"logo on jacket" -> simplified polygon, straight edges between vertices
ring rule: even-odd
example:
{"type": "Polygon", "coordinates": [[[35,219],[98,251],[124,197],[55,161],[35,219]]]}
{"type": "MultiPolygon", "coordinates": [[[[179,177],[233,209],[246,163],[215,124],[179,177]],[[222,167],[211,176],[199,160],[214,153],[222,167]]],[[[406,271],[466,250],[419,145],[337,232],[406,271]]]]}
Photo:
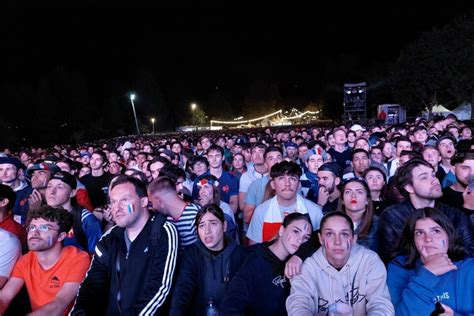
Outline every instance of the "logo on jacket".
{"type": "Polygon", "coordinates": [[[222,187],[222,191],[225,192],[229,192],[230,188],[229,189],[229,185],[226,185],[222,187]]]}
{"type": "Polygon", "coordinates": [[[287,280],[285,276],[278,276],[276,277],[272,280],[272,282],[273,284],[278,287],[279,285],[282,289],[283,288],[285,287],[284,283],[288,281],[287,280]]]}

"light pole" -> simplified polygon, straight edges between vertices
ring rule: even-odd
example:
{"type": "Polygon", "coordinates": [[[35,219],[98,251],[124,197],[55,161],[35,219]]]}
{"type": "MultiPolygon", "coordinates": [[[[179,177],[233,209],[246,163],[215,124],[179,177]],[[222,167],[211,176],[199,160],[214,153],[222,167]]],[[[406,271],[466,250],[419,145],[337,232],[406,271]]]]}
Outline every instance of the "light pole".
{"type": "Polygon", "coordinates": [[[194,128],[194,130],[197,130],[195,119],[195,110],[197,106],[196,103],[192,103],[191,105],[192,113],[192,121],[194,128]]]}
{"type": "Polygon", "coordinates": [[[152,126],[152,134],[156,133],[155,132],[154,124],[155,122],[155,118],[151,118],[152,126]]]}
{"type": "Polygon", "coordinates": [[[138,122],[135,109],[134,102],[135,98],[135,94],[131,94],[130,97],[130,99],[133,111],[136,127],[137,133],[137,135],[140,135],[139,126],[138,127],[138,122]]]}

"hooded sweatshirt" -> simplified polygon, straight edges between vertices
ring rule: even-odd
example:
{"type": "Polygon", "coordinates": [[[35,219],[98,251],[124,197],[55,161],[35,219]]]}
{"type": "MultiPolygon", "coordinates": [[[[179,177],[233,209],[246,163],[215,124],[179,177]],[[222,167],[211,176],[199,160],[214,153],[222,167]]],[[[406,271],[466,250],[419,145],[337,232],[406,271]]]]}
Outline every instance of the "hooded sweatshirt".
{"type": "Polygon", "coordinates": [[[223,315],[270,315],[275,316],[282,315],[286,315],[285,301],[289,294],[290,285],[284,274],[285,261],[280,260],[269,248],[272,242],[254,245],[253,250],[230,283],[229,287],[220,306],[220,313],[223,315]]]}
{"type": "Polygon", "coordinates": [[[172,297],[171,308],[170,315],[204,315],[208,300],[212,297],[215,306],[219,307],[221,301],[228,286],[229,282],[234,276],[246,257],[248,252],[245,248],[236,244],[232,239],[227,238],[225,247],[219,254],[215,255],[204,246],[200,240],[186,249],[179,268],[176,284],[172,297]]]}
{"type": "Polygon", "coordinates": [[[434,302],[439,301],[451,307],[456,315],[470,315],[474,314],[474,259],[470,258],[454,262],[457,268],[441,275],[436,275],[432,273],[424,267],[420,260],[416,261],[414,269],[406,269],[405,267],[407,256],[399,256],[388,265],[388,284],[393,302],[396,307],[396,313],[401,316],[410,315],[429,315],[435,308],[434,302]]]}
{"type": "Polygon", "coordinates": [[[336,302],[343,302],[352,305],[354,316],[369,315],[391,316],[395,314],[386,282],[386,268],[376,253],[357,244],[353,246],[348,262],[339,270],[335,269],[327,260],[323,246],[317,252],[306,260],[303,265],[301,274],[291,279],[291,293],[286,302],[287,311],[289,315],[328,315],[328,306],[336,302]]]}

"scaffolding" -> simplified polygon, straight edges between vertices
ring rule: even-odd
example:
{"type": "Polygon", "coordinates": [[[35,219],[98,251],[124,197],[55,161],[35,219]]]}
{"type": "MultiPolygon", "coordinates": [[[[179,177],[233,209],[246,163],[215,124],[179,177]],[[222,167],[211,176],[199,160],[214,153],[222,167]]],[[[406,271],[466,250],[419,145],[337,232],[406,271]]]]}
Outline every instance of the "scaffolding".
{"type": "Polygon", "coordinates": [[[348,83],[344,84],[344,119],[347,124],[360,123],[365,124],[367,120],[366,103],[366,81],[361,83],[348,83]]]}

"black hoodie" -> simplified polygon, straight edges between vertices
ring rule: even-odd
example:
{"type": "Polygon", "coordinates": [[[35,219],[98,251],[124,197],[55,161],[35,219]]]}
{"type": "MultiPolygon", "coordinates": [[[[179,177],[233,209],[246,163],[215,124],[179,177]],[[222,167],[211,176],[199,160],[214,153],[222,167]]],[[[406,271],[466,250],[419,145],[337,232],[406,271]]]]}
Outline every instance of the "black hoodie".
{"type": "Polygon", "coordinates": [[[284,275],[285,261],[280,260],[268,247],[273,243],[271,242],[254,245],[253,250],[230,283],[229,287],[220,306],[221,315],[287,315],[285,304],[287,298],[290,292],[290,284],[284,275]]]}
{"type": "Polygon", "coordinates": [[[199,240],[194,244],[186,249],[179,268],[176,286],[173,292],[170,315],[205,315],[205,309],[210,297],[213,298],[214,305],[218,307],[227,288],[230,281],[244,261],[248,254],[248,250],[238,245],[232,239],[226,238],[226,246],[219,254],[215,255],[204,246],[199,240]]]}

